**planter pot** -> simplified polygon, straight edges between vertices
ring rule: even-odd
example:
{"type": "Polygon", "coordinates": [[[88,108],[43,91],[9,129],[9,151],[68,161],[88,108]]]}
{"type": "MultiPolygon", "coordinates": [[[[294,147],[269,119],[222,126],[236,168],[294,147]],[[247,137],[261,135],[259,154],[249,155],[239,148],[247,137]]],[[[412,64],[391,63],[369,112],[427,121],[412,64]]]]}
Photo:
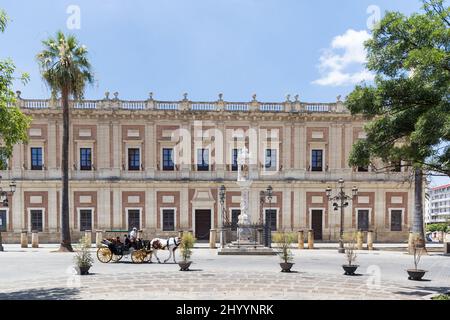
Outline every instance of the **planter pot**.
{"type": "Polygon", "coordinates": [[[193,261],[181,261],[183,262],[179,262],[178,264],[180,267],[180,271],[188,271],[190,266],[192,262],[193,261]]]}
{"type": "Polygon", "coordinates": [[[411,280],[421,280],[427,271],[419,269],[408,269],[407,272],[409,276],[408,279],[411,280]]]}
{"type": "Polygon", "coordinates": [[[282,270],[280,271],[283,272],[291,272],[291,269],[294,264],[295,263],[280,263],[280,266],[282,270]]]}
{"type": "Polygon", "coordinates": [[[345,272],[344,274],[347,275],[355,275],[355,272],[359,266],[357,265],[342,265],[343,268],[345,272]]]}
{"type": "Polygon", "coordinates": [[[89,272],[90,267],[79,267],[79,274],[82,275],[87,275],[89,274],[88,270],[89,272]]]}

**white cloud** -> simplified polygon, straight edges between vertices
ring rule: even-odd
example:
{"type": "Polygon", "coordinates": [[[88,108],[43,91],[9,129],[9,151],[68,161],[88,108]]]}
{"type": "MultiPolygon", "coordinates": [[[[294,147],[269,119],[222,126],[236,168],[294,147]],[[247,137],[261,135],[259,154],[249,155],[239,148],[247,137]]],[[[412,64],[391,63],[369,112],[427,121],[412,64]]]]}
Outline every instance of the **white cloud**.
{"type": "Polygon", "coordinates": [[[356,31],[352,29],[348,29],[343,35],[338,35],[332,40],[331,47],[324,50],[320,58],[318,67],[322,77],[312,83],[324,86],[335,86],[350,85],[358,83],[362,81],[373,81],[374,75],[367,70],[363,65],[366,61],[366,51],[364,47],[364,42],[370,38],[369,34],[366,30],[356,31]],[[359,67],[357,71],[348,71],[349,67],[353,69],[359,67]]]}

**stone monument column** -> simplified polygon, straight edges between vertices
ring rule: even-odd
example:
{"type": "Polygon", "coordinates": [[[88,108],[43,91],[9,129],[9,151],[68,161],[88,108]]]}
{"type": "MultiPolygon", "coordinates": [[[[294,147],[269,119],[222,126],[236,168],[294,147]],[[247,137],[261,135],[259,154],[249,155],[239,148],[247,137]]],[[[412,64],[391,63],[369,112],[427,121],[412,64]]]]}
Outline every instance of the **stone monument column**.
{"type": "Polygon", "coordinates": [[[250,241],[252,236],[252,232],[250,228],[251,220],[249,213],[249,198],[250,188],[252,181],[249,180],[249,160],[250,156],[245,146],[238,154],[237,160],[238,164],[238,175],[237,184],[239,185],[241,192],[241,199],[240,208],[241,212],[238,218],[238,242],[246,242],[250,241]]]}

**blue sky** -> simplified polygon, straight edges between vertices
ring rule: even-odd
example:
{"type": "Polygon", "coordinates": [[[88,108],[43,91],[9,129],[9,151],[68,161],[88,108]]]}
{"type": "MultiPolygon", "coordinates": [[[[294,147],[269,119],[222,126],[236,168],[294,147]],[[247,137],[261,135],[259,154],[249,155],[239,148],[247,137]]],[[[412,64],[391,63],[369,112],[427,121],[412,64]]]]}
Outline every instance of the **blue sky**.
{"type": "Polygon", "coordinates": [[[0,35],[0,58],[11,57],[19,70],[30,73],[31,80],[25,87],[18,83],[17,87],[25,98],[46,98],[50,93],[41,80],[35,56],[41,48],[41,41],[59,30],[75,34],[88,48],[96,79],[95,85],[87,90],[86,98],[101,99],[105,91],[118,92],[121,99],[146,99],[151,90],[156,100],[179,100],[186,91],[192,101],[216,100],[221,91],[227,101],[249,101],[255,92],[259,101],[284,101],[286,94],[299,94],[300,100],[311,102],[333,102],[338,95],[346,96],[357,82],[371,77],[363,68],[364,53],[361,44],[370,34],[368,24],[378,9],[382,14],[387,10],[396,10],[407,14],[420,10],[421,2],[414,0],[175,0],[131,0],[127,1],[109,0],[13,0],[0,0],[0,8],[5,9],[12,20],[4,34],[0,35]],[[73,12],[66,13],[71,4],[80,8],[80,29],[68,29],[67,21],[74,17],[73,12]]]}

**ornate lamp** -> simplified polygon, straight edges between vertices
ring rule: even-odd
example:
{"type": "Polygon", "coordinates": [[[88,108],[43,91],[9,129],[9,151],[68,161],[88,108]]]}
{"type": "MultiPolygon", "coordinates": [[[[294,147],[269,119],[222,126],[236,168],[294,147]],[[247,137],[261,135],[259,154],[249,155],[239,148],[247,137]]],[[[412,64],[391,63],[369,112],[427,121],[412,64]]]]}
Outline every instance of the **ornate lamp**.
{"type": "Polygon", "coordinates": [[[325,190],[326,195],[328,199],[333,204],[334,211],[338,211],[340,208],[340,229],[339,246],[338,253],[345,253],[343,236],[344,232],[343,230],[344,222],[344,208],[348,206],[350,201],[351,201],[357,196],[358,190],[356,186],[353,186],[352,191],[352,195],[350,196],[346,195],[344,191],[344,181],[341,177],[338,181],[339,187],[336,195],[332,197],[332,190],[329,185],[325,190]]]}

